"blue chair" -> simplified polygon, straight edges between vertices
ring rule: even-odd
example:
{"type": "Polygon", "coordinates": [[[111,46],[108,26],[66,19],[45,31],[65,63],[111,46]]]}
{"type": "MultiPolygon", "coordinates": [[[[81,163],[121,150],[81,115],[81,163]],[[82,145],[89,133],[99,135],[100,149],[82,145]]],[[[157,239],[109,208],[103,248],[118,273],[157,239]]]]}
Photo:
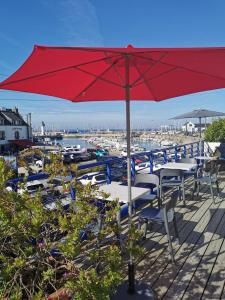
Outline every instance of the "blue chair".
{"type": "Polygon", "coordinates": [[[164,224],[166,232],[168,241],[170,255],[173,263],[175,262],[170,233],[169,228],[169,223],[173,223],[176,236],[179,242],[179,237],[176,220],[175,211],[174,209],[177,203],[178,195],[178,191],[176,191],[172,193],[170,200],[165,203],[162,204],[161,208],[148,207],[143,209],[140,213],[139,218],[138,227],[140,231],[142,225],[144,224],[144,234],[143,239],[146,239],[147,229],[148,222],[152,224],[151,225],[154,223],[160,224],[164,224]]]}

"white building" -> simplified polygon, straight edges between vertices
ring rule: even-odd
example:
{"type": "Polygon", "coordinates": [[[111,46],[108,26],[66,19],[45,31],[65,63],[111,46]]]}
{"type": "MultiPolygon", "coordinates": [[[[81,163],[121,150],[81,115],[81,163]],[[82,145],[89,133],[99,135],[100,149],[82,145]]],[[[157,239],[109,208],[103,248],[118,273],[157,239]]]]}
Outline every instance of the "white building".
{"type": "Polygon", "coordinates": [[[190,133],[194,133],[199,132],[201,126],[201,131],[203,131],[211,124],[206,123],[208,124],[203,123],[199,124],[200,123],[195,123],[188,121],[190,122],[186,122],[182,127],[182,131],[190,133]]]}
{"type": "Polygon", "coordinates": [[[25,146],[31,144],[32,133],[31,132],[31,126],[30,126],[24,121],[22,117],[19,113],[17,108],[11,109],[0,108],[0,152],[2,152],[13,149],[16,150],[20,146],[24,147],[25,146]]]}

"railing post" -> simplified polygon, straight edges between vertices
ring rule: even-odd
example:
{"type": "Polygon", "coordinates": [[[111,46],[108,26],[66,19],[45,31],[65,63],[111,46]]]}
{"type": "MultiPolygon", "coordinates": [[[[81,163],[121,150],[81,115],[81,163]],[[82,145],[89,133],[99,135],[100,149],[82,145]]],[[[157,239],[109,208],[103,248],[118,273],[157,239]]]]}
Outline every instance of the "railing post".
{"type": "Polygon", "coordinates": [[[164,156],[164,164],[166,164],[168,160],[167,157],[167,153],[166,149],[163,150],[164,156]]]}
{"type": "Polygon", "coordinates": [[[76,210],[76,190],[72,185],[70,188],[70,193],[72,201],[73,209],[75,213],[76,210]]]}
{"type": "Polygon", "coordinates": [[[183,148],[183,155],[185,159],[186,157],[186,153],[187,153],[186,149],[186,145],[184,145],[183,148]]]}
{"type": "Polygon", "coordinates": [[[108,162],[106,165],[106,170],[107,184],[111,184],[111,172],[110,165],[108,162]]]}
{"type": "Polygon", "coordinates": [[[193,158],[194,154],[193,156],[193,144],[191,144],[190,153],[190,158],[193,158]]]}
{"type": "Polygon", "coordinates": [[[150,168],[150,174],[153,174],[153,161],[154,161],[153,157],[153,153],[151,152],[149,156],[150,168]]]}
{"type": "Polygon", "coordinates": [[[197,156],[199,156],[199,142],[197,142],[197,156]]]}
{"type": "Polygon", "coordinates": [[[201,153],[202,151],[201,155],[204,156],[204,141],[201,141],[202,145],[201,146],[201,153]]]}
{"type": "Polygon", "coordinates": [[[177,162],[178,158],[178,151],[177,147],[175,147],[174,158],[175,162],[177,162]]]}
{"type": "Polygon", "coordinates": [[[135,178],[135,160],[132,156],[131,163],[131,174],[132,182],[134,182],[135,178]]]}

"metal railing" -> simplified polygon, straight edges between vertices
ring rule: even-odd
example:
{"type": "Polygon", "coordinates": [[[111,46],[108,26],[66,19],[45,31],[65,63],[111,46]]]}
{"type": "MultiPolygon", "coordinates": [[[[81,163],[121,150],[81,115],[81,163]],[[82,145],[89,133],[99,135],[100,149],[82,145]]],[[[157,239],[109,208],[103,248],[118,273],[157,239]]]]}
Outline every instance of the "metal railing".
{"type": "MultiPolygon", "coordinates": [[[[154,168],[157,163],[162,164],[166,163],[170,161],[177,161],[181,158],[189,157],[192,158],[204,154],[204,141],[196,142],[167,147],[168,148],[162,148],[154,149],[150,151],[137,153],[132,156],[131,170],[132,178],[134,178],[136,173],[135,168],[135,164],[136,166],[135,160],[141,157],[149,161],[149,172],[150,174],[154,173],[154,168]],[[202,144],[200,147],[200,142],[202,144]],[[201,148],[201,153],[199,152],[201,148]]],[[[103,161],[97,161],[97,162],[78,165],[78,171],[83,170],[87,170],[102,166],[105,166],[105,172],[107,179],[107,183],[110,184],[112,179],[112,172],[113,164],[117,163],[123,165],[125,171],[125,165],[126,161],[126,157],[121,157],[123,158],[117,157],[119,158],[113,158],[103,161]]],[[[37,180],[38,179],[45,179],[50,175],[45,173],[41,173],[36,175],[28,176],[27,181],[37,180]]],[[[15,183],[19,182],[23,182],[23,178],[17,178],[9,181],[15,183]]]]}

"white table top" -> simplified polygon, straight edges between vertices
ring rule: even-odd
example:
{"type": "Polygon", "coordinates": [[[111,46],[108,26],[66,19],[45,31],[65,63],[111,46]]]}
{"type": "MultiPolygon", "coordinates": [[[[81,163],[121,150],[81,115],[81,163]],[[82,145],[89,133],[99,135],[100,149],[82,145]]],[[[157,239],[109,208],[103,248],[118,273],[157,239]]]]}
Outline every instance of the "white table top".
{"type": "Polygon", "coordinates": [[[203,156],[199,156],[195,157],[195,159],[200,160],[212,160],[217,159],[215,157],[203,156]]]}
{"type": "MultiPolygon", "coordinates": [[[[99,189],[102,192],[104,192],[111,195],[105,200],[107,200],[111,201],[117,199],[122,203],[127,203],[128,201],[128,186],[122,184],[118,182],[111,182],[111,184],[108,184],[100,186],[99,189]]],[[[147,193],[149,193],[149,189],[147,188],[136,187],[132,187],[132,201],[134,201],[138,198],[142,196],[147,193]]]]}
{"type": "Polygon", "coordinates": [[[197,164],[185,163],[173,162],[169,162],[167,163],[162,165],[161,168],[162,169],[175,169],[185,171],[189,171],[196,168],[197,166],[197,164]]]}

